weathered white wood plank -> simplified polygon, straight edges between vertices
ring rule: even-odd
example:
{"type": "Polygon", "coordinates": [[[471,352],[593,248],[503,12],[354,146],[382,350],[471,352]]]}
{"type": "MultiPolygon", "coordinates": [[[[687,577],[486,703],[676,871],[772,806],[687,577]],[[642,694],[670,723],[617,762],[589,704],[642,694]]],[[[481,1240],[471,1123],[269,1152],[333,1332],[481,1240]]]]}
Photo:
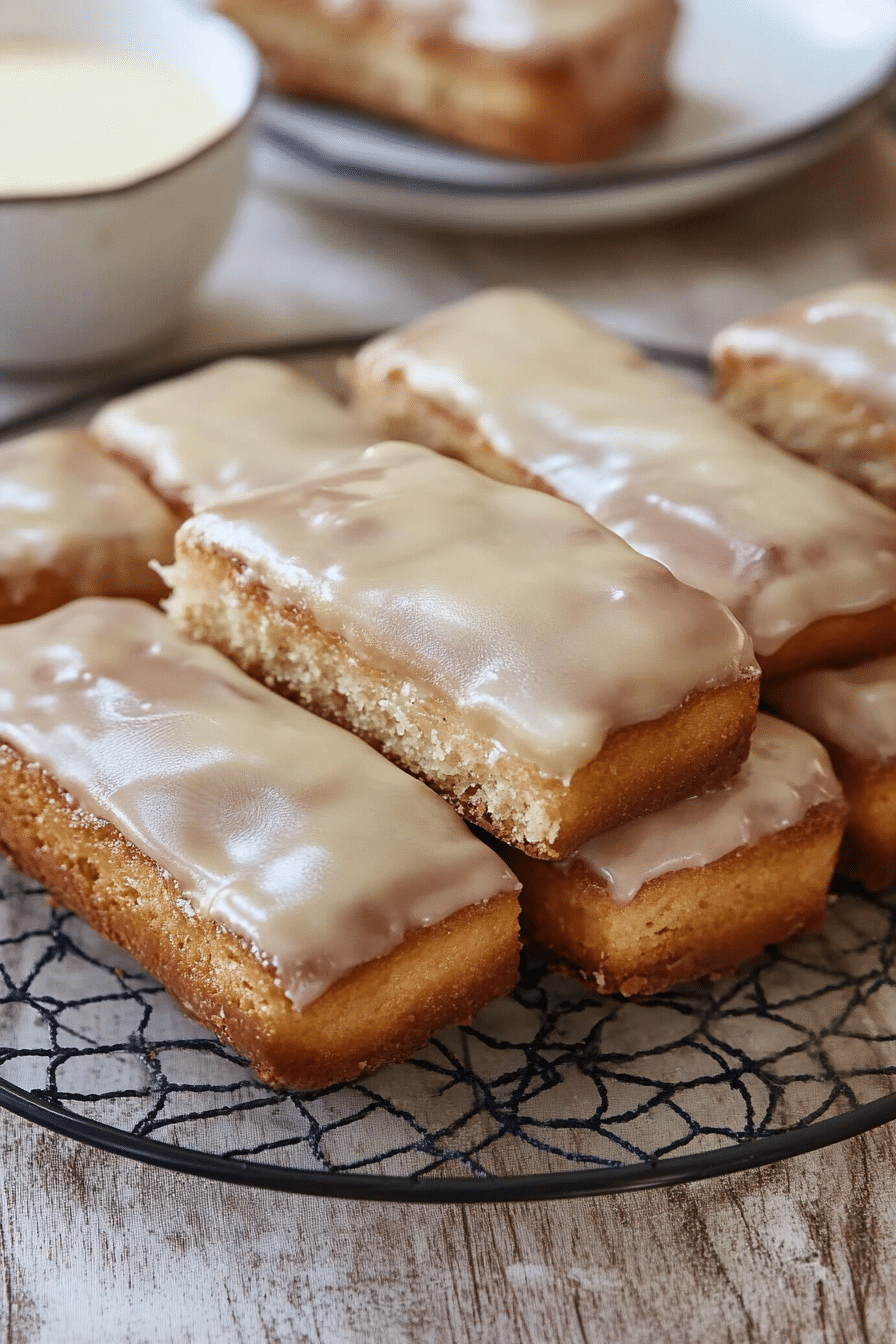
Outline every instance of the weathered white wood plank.
{"type": "Polygon", "coordinates": [[[666,1337],[688,1344],[775,1340],[776,1344],[843,1344],[888,1340],[896,1336],[896,1202],[891,1174],[896,1156],[896,1133],[889,1130],[760,1172],[692,1187],[549,1205],[435,1208],[333,1202],[218,1186],[100,1154],[2,1114],[0,1148],[4,1175],[0,1235],[0,1337],[12,1344],[140,1344],[189,1340],[191,1344],[370,1344],[439,1344],[443,1341],[517,1343],[653,1344],[666,1337]]]}

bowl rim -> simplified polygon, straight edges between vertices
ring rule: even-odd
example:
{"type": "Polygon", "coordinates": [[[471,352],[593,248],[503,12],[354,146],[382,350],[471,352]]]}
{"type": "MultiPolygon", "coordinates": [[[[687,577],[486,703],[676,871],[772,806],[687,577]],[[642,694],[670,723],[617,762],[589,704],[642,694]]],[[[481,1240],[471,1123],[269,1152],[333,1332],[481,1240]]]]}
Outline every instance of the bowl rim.
{"type": "Polygon", "coordinates": [[[198,9],[192,12],[200,22],[213,23],[227,30],[242,50],[250,67],[251,92],[243,112],[211,140],[161,168],[155,169],[116,185],[73,191],[12,193],[6,194],[0,188],[0,209],[9,206],[51,206],[81,202],[92,202],[129,195],[147,186],[172,176],[216,151],[227,141],[240,133],[252,117],[257,107],[262,92],[262,62],[258,50],[241,28],[226,17],[216,12],[198,9]]]}

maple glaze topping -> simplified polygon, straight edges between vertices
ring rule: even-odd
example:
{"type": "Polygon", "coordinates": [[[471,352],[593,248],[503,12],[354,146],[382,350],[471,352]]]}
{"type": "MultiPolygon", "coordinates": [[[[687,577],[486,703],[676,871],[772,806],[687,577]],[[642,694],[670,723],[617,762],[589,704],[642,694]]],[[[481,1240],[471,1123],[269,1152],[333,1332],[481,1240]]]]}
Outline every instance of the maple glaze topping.
{"type": "Polygon", "coordinates": [[[896,655],[866,662],[851,669],[813,671],[772,686],[766,696],[768,703],[786,718],[864,760],[885,761],[896,760],[896,655]]]}
{"type": "Polygon", "coordinates": [[[108,449],[136,466],[163,497],[188,513],[263,488],[283,484],[308,471],[357,456],[371,439],[360,424],[342,407],[319,388],[277,361],[242,358],[220,361],[197,372],[165,381],[112,401],[99,411],[90,427],[108,449]]]}
{"type": "Polygon", "coordinates": [[[399,376],[413,393],[472,426],[495,454],[511,461],[562,498],[575,502],[642,553],[667,565],[682,581],[710,592],[728,606],[749,631],[759,654],[770,654],[814,621],[830,615],[869,611],[896,598],[896,515],[850,486],[787,455],[647,361],[631,346],[534,292],[500,288],[487,291],[368,344],[357,356],[355,378],[362,410],[365,390],[399,376]]]}
{"type": "Polygon", "coordinates": [[[314,1000],[346,970],[393,950],[410,931],[519,886],[499,858],[472,836],[450,806],[355,737],[261,687],[216,651],[180,637],[160,612],[140,602],[85,599],[35,620],[0,628],[0,738],[51,773],[84,811],[113,823],[125,837],[172,875],[190,905],[248,941],[262,960],[273,964],[280,984],[298,1008],[314,1000]]]}
{"type": "MultiPolygon", "coordinates": [[[[276,599],[308,609],[320,628],[346,638],[351,652],[461,710],[471,727],[494,741],[496,752],[514,751],[549,775],[567,779],[596,755],[612,728],[661,717],[693,692],[757,674],[749,641],[736,621],[714,598],[686,587],[565,502],[539,492],[498,484],[458,463],[413,445],[392,443],[370,448],[356,466],[221,506],[188,520],[178,533],[177,554],[198,541],[239,559],[246,581],[260,580],[276,599]]],[[[177,564],[169,581],[177,588],[177,564]]]]}
{"type": "Polygon", "coordinates": [[[736,323],[720,333],[713,342],[712,355],[717,362],[730,353],[741,359],[770,359],[804,367],[830,380],[835,386],[855,392],[886,411],[896,411],[896,285],[865,281],[794,301],[762,315],[736,323]]]}
{"type": "Polygon", "coordinates": [[[748,760],[735,777],[721,790],[688,799],[589,840],[563,867],[582,862],[604,879],[614,900],[627,904],[647,882],[666,873],[705,866],[744,845],[750,845],[800,822],[814,805],[842,800],[842,792],[824,748],[808,733],[767,715],[759,714],[748,760]]]}
{"type": "Polygon", "coordinates": [[[22,601],[47,570],[65,568],[65,579],[83,594],[107,591],[139,593],[147,588],[149,560],[167,561],[172,554],[175,521],[169,510],[125,468],[107,459],[91,435],[78,429],[45,430],[0,446],[0,575],[13,602],[22,601]]]}

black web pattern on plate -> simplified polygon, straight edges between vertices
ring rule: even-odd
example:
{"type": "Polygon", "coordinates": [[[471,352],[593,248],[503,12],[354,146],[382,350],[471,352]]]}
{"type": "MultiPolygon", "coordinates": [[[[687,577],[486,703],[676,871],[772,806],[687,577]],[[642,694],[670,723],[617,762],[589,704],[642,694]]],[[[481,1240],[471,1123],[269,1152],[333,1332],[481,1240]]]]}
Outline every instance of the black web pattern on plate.
{"type": "Polygon", "coordinates": [[[485,1177],[593,1169],[709,1151],[748,1139],[792,1131],[890,1094],[896,1069],[896,896],[873,899],[848,893],[835,904],[823,935],[798,937],[719,982],[700,982],[644,1001],[594,997],[572,979],[548,973],[532,956],[525,959],[519,987],[511,997],[487,1008],[469,1027],[447,1030],[411,1060],[356,1083],[313,1093],[280,1093],[262,1085],[229,1049],[180,1014],[166,993],[125,956],[64,910],[50,907],[36,884],[0,869],[0,1078],[88,1118],[189,1149],[312,1171],[485,1177]]]}

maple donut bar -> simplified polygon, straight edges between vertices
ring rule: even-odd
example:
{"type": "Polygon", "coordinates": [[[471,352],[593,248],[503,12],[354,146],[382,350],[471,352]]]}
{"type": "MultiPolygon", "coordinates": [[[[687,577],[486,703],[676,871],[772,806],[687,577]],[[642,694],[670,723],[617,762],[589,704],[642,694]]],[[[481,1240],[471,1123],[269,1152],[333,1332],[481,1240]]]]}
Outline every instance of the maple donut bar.
{"type": "Polygon", "coordinates": [[[896,285],[866,281],[796,300],[769,312],[731,325],[717,336],[712,347],[718,398],[730,413],[776,442],[781,447],[858,486],[891,507],[896,506],[896,285]]]}
{"type": "Polygon", "coordinates": [[[594,832],[726,780],[745,757],[755,718],[758,674],[748,639],[734,618],[713,598],[686,587],[565,502],[490,481],[465,467],[411,444],[382,444],[368,450],[355,466],[205,511],[184,523],[178,534],[167,612],[181,630],[218,648],[278,691],[354,731],[450,799],[467,819],[539,857],[562,857],[594,832]]]}
{"type": "Polygon", "coordinates": [[[559,163],[589,161],[614,155],[663,111],[669,99],[665,67],[677,13],[675,0],[486,0],[290,0],[217,0],[217,8],[244,28],[266,57],[271,85],[282,93],[325,98],[406,122],[435,135],[498,154],[559,163]]]}
{"type": "Polygon", "coordinates": [[[784,718],[809,730],[824,742],[844,790],[849,809],[849,821],[839,864],[840,871],[861,883],[868,890],[877,891],[896,883],[896,657],[888,657],[849,669],[813,671],[768,689],[768,704],[784,718]]]}
{"type": "Polygon", "coordinates": [[[501,289],[486,291],[367,344],[356,357],[353,374],[357,407],[380,434],[405,437],[457,458],[501,480],[531,486],[574,502],[641,552],[665,564],[682,581],[711,593],[732,610],[751,636],[765,675],[779,677],[824,664],[847,665],[896,650],[896,515],[854,488],[789,456],[643,358],[632,346],[533,291],[501,289]]]}
{"type": "Polygon", "coordinates": [[[502,851],[524,884],[521,899],[523,936],[545,948],[561,969],[582,979],[598,992],[630,994],[658,993],[674,984],[709,974],[719,975],[798,931],[820,928],[828,902],[827,893],[846,819],[842,794],[823,747],[810,736],[788,724],[760,714],[748,762],[724,789],[680,803],[588,841],[567,863],[541,863],[508,850],[502,851]]]}
{"type": "Polygon", "coordinates": [[[4,443],[0,449],[0,625],[34,617],[81,596],[134,597],[157,603],[165,593],[165,585],[150,567],[150,561],[170,562],[177,522],[167,507],[125,468],[108,460],[92,436],[80,429],[53,429],[4,443]]]}
{"type": "Polygon", "coordinates": [[[107,403],[94,417],[91,428],[107,452],[139,475],[182,518],[213,503],[290,481],[307,472],[358,456],[371,440],[357,420],[319,387],[277,361],[254,358],[221,360],[190,374],[160,382],[107,403]]]}
{"type": "Polygon", "coordinates": [[[473,837],[449,805],[354,737],[270,692],[213,650],[179,637],[159,611],[139,602],[84,599],[43,617],[0,629],[0,849],[102,934],[126,949],[172,993],[187,1013],[237,1048],[264,1081],[304,1088],[327,1086],[407,1055],[445,1024],[460,1022],[514,985],[518,958],[518,884],[497,855],[473,837]]]}

